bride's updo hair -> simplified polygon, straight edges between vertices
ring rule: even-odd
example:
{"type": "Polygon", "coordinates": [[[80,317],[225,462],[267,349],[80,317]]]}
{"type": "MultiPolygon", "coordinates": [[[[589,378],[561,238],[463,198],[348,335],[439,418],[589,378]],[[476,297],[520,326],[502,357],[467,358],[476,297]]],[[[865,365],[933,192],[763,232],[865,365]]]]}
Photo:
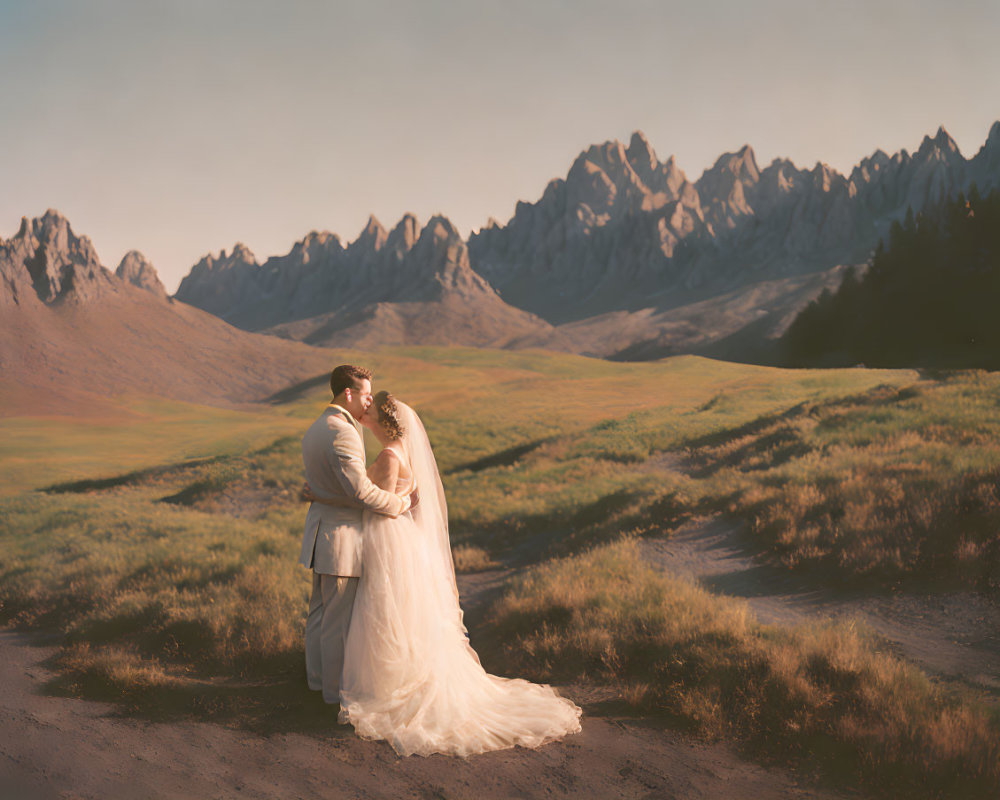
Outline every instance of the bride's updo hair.
{"type": "Polygon", "coordinates": [[[398,407],[392,394],[383,390],[375,394],[373,404],[377,410],[379,423],[389,436],[390,440],[397,440],[402,438],[404,432],[398,417],[398,407]]]}

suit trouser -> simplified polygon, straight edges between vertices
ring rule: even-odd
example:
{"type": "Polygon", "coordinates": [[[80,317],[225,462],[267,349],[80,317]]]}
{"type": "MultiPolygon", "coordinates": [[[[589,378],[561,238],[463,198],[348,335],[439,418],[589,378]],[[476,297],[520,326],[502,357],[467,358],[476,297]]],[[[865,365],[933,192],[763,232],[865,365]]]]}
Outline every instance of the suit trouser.
{"type": "Polygon", "coordinates": [[[309,687],[314,690],[322,690],[324,701],[332,704],[339,703],[340,682],[344,661],[345,647],[359,578],[314,573],[312,593],[306,625],[306,668],[309,687]]]}

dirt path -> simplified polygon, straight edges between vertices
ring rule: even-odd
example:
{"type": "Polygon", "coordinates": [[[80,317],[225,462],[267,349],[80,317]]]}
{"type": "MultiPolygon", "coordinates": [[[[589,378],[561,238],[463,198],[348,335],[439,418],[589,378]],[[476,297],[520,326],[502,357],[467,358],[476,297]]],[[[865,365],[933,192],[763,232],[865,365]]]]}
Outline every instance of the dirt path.
{"type": "MultiPolygon", "coordinates": [[[[768,769],[742,760],[726,745],[705,745],[645,720],[585,712],[582,733],[535,751],[518,749],[486,754],[466,760],[442,757],[399,759],[385,743],[360,741],[350,728],[336,726],[332,712],[329,733],[319,737],[289,732],[266,737],[205,722],[157,723],[121,717],[113,705],[46,695],[44,687],[50,676],[42,663],[56,651],[51,640],[4,630],[0,640],[0,797],[4,800],[179,798],[434,798],[680,798],[784,800],[797,797],[830,800],[855,796],[802,785],[792,772],[768,769]]],[[[501,583],[502,571],[459,577],[470,619],[501,583]]],[[[587,707],[587,696],[574,697],[587,707]]]]}
{"type": "Polygon", "coordinates": [[[647,539],[642,542],[644,555],[650,562],[696,580],[714,592],[745,598],[763,623],[791,624],[833,617],[857,618],[890,644],[891,648],[933,674],[962,682],[978,690],[987,701],[1000,704],[1000,602],[970,592],[925,594],[905,593],[837,593],[805,586],[787,572],[756,563],[752,556],[752,543],[739,523],[715,518],[702,518],[687,523],[668,538],[647,539]]]}

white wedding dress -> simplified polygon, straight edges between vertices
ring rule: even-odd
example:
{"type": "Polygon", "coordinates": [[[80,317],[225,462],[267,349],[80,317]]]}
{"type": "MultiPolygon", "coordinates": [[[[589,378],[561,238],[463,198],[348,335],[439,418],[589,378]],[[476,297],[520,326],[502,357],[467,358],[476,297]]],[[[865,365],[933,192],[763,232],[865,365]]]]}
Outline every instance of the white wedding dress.
{"type": "Polygon", "coordinates": [[[350,722],[362,738],[387,740],[399,755],[439,753],[464,756],[516,746],[535,747],[580,730],[581,709],[548,686],[486,674],[469,643],[460,608],[447,528],[447,513],[443,490],[431,447],[419,417],[407,405],[397,402],[404,432],[403,449],[409,456],[409,471],[403,462],[400,483],[417,482],[421,497],[416,509],[395,519],[365,511],[363,539],[363,572],[353,610],[342,673],[340,722],[350,722]]]}

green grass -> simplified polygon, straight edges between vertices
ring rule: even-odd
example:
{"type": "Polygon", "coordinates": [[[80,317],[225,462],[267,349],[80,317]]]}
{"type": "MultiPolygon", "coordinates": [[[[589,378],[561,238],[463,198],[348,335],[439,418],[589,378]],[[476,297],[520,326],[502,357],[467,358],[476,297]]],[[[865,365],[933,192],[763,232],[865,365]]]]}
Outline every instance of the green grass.
{"type": "Polygon", "coordinates": [[[900,389],[885,387],[848,399],[806,405],[785,416],[765,418],[752,425],[700,441],[691,449],[696,475],[732,513],[750,521],[762,546],[786,566],[807,568],[841,578],[880,583],[903,582],[964,586],[990,591],[1000,589],[1000,407],[997,402],[1000,376],[984,373],[958,373],[940,381],[921,380],[900,389]]]}
{"type": "MultiPolygon", "coordinates": [[[[745,516],[775,563],[861,579],[951,574],[988,588],[996,561],[997,500],[990,488],[1000,469],[998,378],[978,372],[925,380],[910,370],[781,370],[683,357],[647,364],[621,364],[550,353],[412,348],[341,357],[376,369],[376,388],[387,388],[419,410],[435,447],[447,491],[457,567],[472,572],[501,563],[540,562],[518,580],[474,639],[538,679],[605,682],[636,707],[706,736],[734,739],[762,757],[833,769],[843,763],[857,779],[884,790],[879,774],[924,796],[959,778],[970,791],[998,785],[991,759],[998,726],[964,699],[943,697],[919,670],[877,653],[865,635],[842,629],[792,631],[762,627],[741,607],[642,566],[622,534],[668,533],[690,514],[721,511],[745,516]],[[959,508],[963,525],[946,527],[959,508]]],[[[155,402],[124,408],[119,419],[1,419],[0,616],[17,625],[63,629],[68,639],[60,660],[64,687],[76,694],[116,697],[136,708],[275,730],[327,725],[302,685],[302,633],[310,575],[296,566],[304,509],[295,496],[302,476],[298,437],[329,399],[322,377],[285,393],[272,407],[238,411],[155,402]]]]}
{"type": "Polygon", "coordinates": [[[187,404],[173,401],[145,401],[127,405],[112,419],[89,419],[76,416],[56,417],[0,417],[0,493],[9,494],[60,483],[115,476],[134,471],[206,457],[238,454],[263,445],[279,436],[299,432],[302,421],[293,417],[259,410],[239,411],[187,404]]]}

